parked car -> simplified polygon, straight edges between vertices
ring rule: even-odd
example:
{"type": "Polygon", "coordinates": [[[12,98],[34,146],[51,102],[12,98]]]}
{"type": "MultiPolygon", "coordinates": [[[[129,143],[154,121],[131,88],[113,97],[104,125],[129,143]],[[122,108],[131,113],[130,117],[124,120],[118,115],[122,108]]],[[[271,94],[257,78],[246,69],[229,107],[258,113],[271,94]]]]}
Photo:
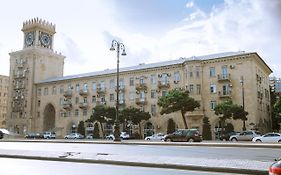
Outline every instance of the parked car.
{"type": "Polygon", "coordinates": [[[251,130],[249,131],[244,131],[238,134],[230,136],[229,140],[234,142],[237,141],[252,141],[253,138],[259,136],[261,136],[261,133],[258,131],[251,130]]]}
{"type": "Polygon", "coordinates": [[[218,138],[223,141],[228,141],[230,137],[230,136],[240,134],[240,132],[239,132],[231,131],[233,132],[224,133],[218,138]]]}
{"type": "Polygon", "coordinates": [[[44,137],[42,133],[29,133],[25,135],[25,138],[40,139],[43,139],[44,137]]]}
{"type": "Polygon", "coordinates": [[[93,139],[93,134],[88,134],[86,137],[86,139],[93,139]]]}
{"type": "Polygon", "coordinates": [[[255,137],[251,140],[254,142],[279,142],[280,144],[281,140],[281,134],[279,133],[268,133],[261,136],[255,137]]]}
{"type": "Polygon", "coordinates": [[[115,138],[113,134],[110,134],[106,136],[105,139],[108,140],[114,140],[115,138]]]}
{"type": "Polygon", "coordinates": [[[67,135],[63,138],[68,139],[83,139],[84,137],[84,136],[78,133],[71,133],[67,135]]]}
{"type": "Polygon", "coordinates": [[[0,132],[0,138],[1,140],[4,136],[3,132],[1,130],[0,132]]]}
{"type": "Polygon", "coordinates": [[[281,175],[281,158],[275,160],[277,161],[273,163],[269,168],[269,175],[281,175]]]}
{"type": "MultiPolygon", "coordinates": [[[[121,132],[120,135],[120,139],[126,140],[127,139],[132,139],[132,137],[126,132],[121,132]]],[[[105,139],[108,140],[114,140],[115,138],[116,137],[112,134],[110,134],[106,136],[105,139]]]]}
{"type": "Polygon", "coordinates": [[[168,142],[175,141],[175,142],[177,141],[181,141],[196,142],[200,142],[202,141],[202,137],[197,129],[178,129],[178,130],[171,134],[169,134],[165,135],[163,140],[168,142]]]}
{"type": "Polygon", "coordinates": [[[43,134],[43,138],[46,139],[55,139],[56,137],[56,133],[54,132],[44,132],[43,134]]]}
{"type": "Polygon", "coordinates": [[[160,141],[164,139],[164,134],[162,133],[156,133],[158,134],[154,134],[150,136],[145,137],[145,140],[158,141],[160,141]]]}

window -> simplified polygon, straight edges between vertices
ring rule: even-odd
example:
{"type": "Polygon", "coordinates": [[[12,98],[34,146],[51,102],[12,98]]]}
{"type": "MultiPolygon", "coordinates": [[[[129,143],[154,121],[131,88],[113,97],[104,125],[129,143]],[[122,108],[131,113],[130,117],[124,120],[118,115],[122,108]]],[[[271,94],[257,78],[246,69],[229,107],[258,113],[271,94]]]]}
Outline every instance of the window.
{"type": "Polygon", "coordinates": [[[64,86],[62,84],[60,87],[60,94],[63,94],[64,92],[64,86]]]}
{"type": "Polygon", "coordinates": [[[57,92],[56,86],[53,86],[52,90],[52,94],[55,95],[57,92]]]}
{"type": "Polygon", "coordinates": [[[145,95],[144,91],[141,91],[140,94],[140,100],[143,101],[145,100],[145,95]]]}
{"type": "Polygon", "coordinates": [[[196,77],[198,78],[200,75],[200,66],[196,66],[195,70],[196,68],[196,77]]]}
{"type": "Polygon", "coordinates": [[[215,77],[216,75],[215,67],[210,67],[210,77],[215,77]]]}
{"type": "Polygon", "coordinates": [[[87,97],[84,97],[83,99],[83,103],[88,103],[87,97]]]}
{"type": "Polygon", "coordinates": [[[76,97],[75,100],[75,104],[78,104],[79,102],[79,97],[76,97]]]}
{"type": "Polygon", "coordinates": [[[228,73],[227,66],[222,66],[222,78],[225,79],[228,77],[228,73]]]}
{"type": "Polygon", "coordinates": [[[77,109],[75,109],[75,116],[78,117],[79,117],[79,110],[77,109]]]}
{"type": "Polygon", "coordinates": [[[134,101],[134,99],[135,95],[134,97],[135,93],[133,92],[129,92],[129,99],[130,101],[134,101]]]}
{"type": "Polygon", "coordinates": [[[156,90],[151,90],[151,98],[154,99],[156,98],[156,90]]]}
{"type": "Polygon", "coordinates": [[[48,88],[44,88],[44,95],[48,95],[48,88]]]}
{"type": "Polygon", "coordinates": [[[214,109],[216,106],[216,101],[212,101],[211,100],[210,105],[211,110],[215,110],[214,109]]]}
{"type": "Polygon", "coordinates": [[[216,93],[216,85],[215,84],[211,84],[210,87],[210,92],[212,93],[216,93]]]}
{"type": "Polygon", "coordinates": [[[83,116],[87,116],[87,109],[83,109],[83,116]]]}
{"type": "Polygon", "coordinates": [[[125,100],[125,94],[124,93],[120,93],[119,99],[119,103],[122,104],[124,104],[125,100]]]}
{"type": "Polygon", "coordinates": [[[96,101],[96,96],[92,96],[92,103],[95,103],[96,101]]]}
{"type": "Polygon", "coordinates": [[[79,92],[80,90],[80,85],[78,84],[76,84],[75,88],[76,92],[79,92]]]}
{"type": "Polygon", "coordinates": [[[97,82],[93,82],[92,85],[92,90],[95,92],[97,88],[96,83],[97,82]]]}
{"type": "Polygon", "coordinates": [[[156,106],[157,105],[153,104],[151,106],[151,113],[153,116],[156,115],[156,106]]]}
{"type": "Polygon", "coordinates": [[[189,66],[188,71],[189,69],[189,76],[190,78],[193,77],[193,66],[189,66]]]}
{"type": "Polygon", "coordinates": [[[41,88],[39,88],[37,92],[37,95],[40,96],[41,96],[41,88]]]}
{"type": "Polygon", "coordinates": [[[134,77],[130,77],[129,84],[130,86],[134,86],[134,77]]]}
{"type": "Polygon", "coordinates": [[[162,96],[166,96],[168,92],[164,90],[162,92],[162,96]]]}
{"type": "Polygon", "coordinates": [[[151,84],[156,84],[156,75],[154,74],[153,75],[152,74],[150,78],[151,84]]]}
{"type": "Polygon", "coordinates": [[[60,98],[59,104],[62,106],[64,103],[64,99],[62,98],[60,98]]]}
{"type": "Polygon", "coordinates": [[[144,84],[145,82],[144,78],[145,79],[142,75],[142,77],[140,77],[140,84],[144,84]]]}
{"type": "Polygon", "coordinates": [[[201,86],[202,85],[198,84],[196,86],[196,94],[199,95],[201,94],[201,86]]]}
{"type": "Polygon", "coordinates": [[[114,89],[115,85],[114,83],[114,79],[111,79],[110,82],[110,89],[114,89]]]}
{"type": "Polygon", "coordinates": [[[227,84],[228,85],[223,85],[222,88],[222,95],[229,95],[230,94],[229,85],[227,84]]]}
{"type": "Polygon", "coordinates": [[[169,83],[168,75],[169,74],[165,73],[163,74],[162,75],[162,82],[160,82],[164,85],[165,85],[169,83]]]}
{"type": "Polygon", "coordinates": [[[194,86],[195,85],[191,84],[189,86],[189,92],[190,94],[194,94],[194,86]]]}
{"type": "Polygon", "coordinates": [[[88,84],[86,83],[84,83],[83,87],[83,91],[86,92],[88,91],[88,84]]]}
{"type": "Polygon", "coordinates": [[[180,73],[178,71],[174,73],[174,82],[179,82],[180,80],[180,73]]]}
{"type": "Polygon", "coordinates": [[[120,88],[124,88],[125,85],[124,80],[122,77],[119,82],[119,86],[120,88]]]}
{"type": "Polygon", "coordinates": [[[110,94],[110,102],[114,102],[114,94],[110,94]]]}
{"type": "Polygon", "coordinates": [[[72,89],[72,85],[70,83],[68,86],[68,90],[71,90],[72,89]]]}

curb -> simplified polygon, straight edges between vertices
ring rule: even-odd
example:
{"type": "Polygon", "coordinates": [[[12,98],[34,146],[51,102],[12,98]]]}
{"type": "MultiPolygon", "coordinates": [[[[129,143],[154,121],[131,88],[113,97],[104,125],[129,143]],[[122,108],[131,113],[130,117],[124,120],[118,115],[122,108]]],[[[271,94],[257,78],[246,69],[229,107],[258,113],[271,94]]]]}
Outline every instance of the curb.
{"type": "Polygon", "coordinates": [[[185,165],[165,164],[146,163],[140,162],[128,162],[124,161],[104,160],[85,159],[65,158],[47,157],[33,156],[13,155],[0,154],[0,158],[14,158],[21,159],[36,160],[65,162],[80,163],[102,164],[108,164],[122,166],[146,167],[149,168],[160,168],[171,169],[184,170],[205,171],[211,172],[232,173],[242,174],[263,175],[267,175],[269,171],[261,170],[240,169],[234,168],[214,167],[207,167],[199,166],[185,165]]]}
{"type": "Polygon", "coordinates": [[[135,145],[146,145],[167,146],[192,146],[213,147],[238,147],[259,148],[266,148],[277,149],[281,149],[281,144],[277,143],[268,144],[262,143],[231,143],[233,142],[227,143],[222,142],[214,143],[202,142],[198,143],[182,142],[156,142],[134,141],[130,141],[124,140],[119,142],[109,141],[103,141],[83,140],[84,141],[78,140],[19,140],[13,139],[15,140],[1,140],[0,142],[27,142],[48,143],[63,143],[84,144],[114,144],[135,145]]]}

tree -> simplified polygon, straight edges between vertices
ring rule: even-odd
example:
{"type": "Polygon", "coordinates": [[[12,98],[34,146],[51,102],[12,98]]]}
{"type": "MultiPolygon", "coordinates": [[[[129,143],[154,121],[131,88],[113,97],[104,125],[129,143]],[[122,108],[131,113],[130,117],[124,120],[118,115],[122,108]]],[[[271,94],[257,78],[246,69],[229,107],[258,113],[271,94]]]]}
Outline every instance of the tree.
{"type": "Polygon", "coordinates": [[[145,121],[150,119],[151,117],[150,113],[148,112],[143,111],[134,107],[130,107],[128,108],[124,108],[120,113],[120,121],[126,122],[125,123],[126,126],[127,124],[127,122],[132,122],[132,124],[137,125],[139,125],[139,134],[141,134],[141,129],[140,125],[141,121],[145,121]]]}
{"type": "Polygon", "coordinates": [[[218,115],[221,122],[222,131],[223,133],[225,122],[226,119],[230,119],[232,117],[232,113],[231,109],[233,104],[232,101],[226,101],[217,105],[216,106],[214,109],[216,115],[218,115]]]}
{"type": "Polygon", "coordinates": [[[270,98],[272,110],[272,115],[271,113],[272,119],[272,130],[277,131],[281,130],[280,129],[280,125],[279,123],[281,122],[281,118],[277,111],[278,111],[277,108],[279,107],[275,107],[275,104],[277,104],[277,100],[280,100],[277,95],[271,87],[270,90],[271,88],[270,94],[270,98]]]}
{"type": "Polygon", "coordinates": [[[78,125],[77,132],[80,133],[80,134],[85,136],[85,130],[84,121],[80,121],[78,125]]]}
{"type": "Polygon", "coordinates": [[[227,133],[234,132],[234,127],[232,123],[227,123],[225,127],[225,132],[227,133]]]}
{"type": "Polygon", "coordinates": [[[98,123],[95,123],[94,128],[93,134],[93,138],[100,138],[99,128],[98,123]]]}
{"type": "Polygon", "coordinates": [[[186,112],[191,112],[195,110],[193,109],[200,107],[200,104],[196,101],[193,98],[189,97],[189,92],[185,90],[179,89],[174,89],[170,91],[164,96],[160,97],[158,101],[158,105],[162,108],[160,112],[161,115],[166,114],[172,113],[173,112],[180,111],[181,113],[184,125],[184,126],[187,130],[187,123],[185,117],[186,112]]]}
{"type": "Polygon", "coordinates": [[[279,124],[281,121],[281,98],[278,98],[275,104],[274,103],[273,112],[274,118],[272,119],[276,122],[274,123],[275,127],[274,129],[278,131],[279,129],[280,131],[280,124],[279,124]]]}
{"type": "Polygon", "coordinates": [[[202,132],[203,140],[212,140],[211,129],[211,125],[210,125],[208,117],[204,117],[203,120],[203,130],[202,132]]]}
{"type": "Polygon", "coordinates": [[[243,121],[243,129],[246,129],[245,125],[244,127],[245,123],[245,122],[247,119],[248,112],[245,111],[242,106],[241,106],[234,104],[233,104],[231,108],[232,116],[234,120],[235,120],[239,119],[243,121]]]}
{"type": "Polygon", "coordinates": [[[95,121],[99,122],[101,126],[102,134],[104,134],[103,127],[103,123],[113,124],[116,117],[116,109],[113,107],[106,106],[102,105],[97,105],[97,106],[93,108],[93,113],[87,121],[90,122],[95,122],[95,121]]]}
{"type": "Polygon", "coordinates": [[[175,132],[176,128],[176,125],[173,119],[169,119],[168,122],[167,130],[167,134],[171,134],[171,133],[175,132]]]}

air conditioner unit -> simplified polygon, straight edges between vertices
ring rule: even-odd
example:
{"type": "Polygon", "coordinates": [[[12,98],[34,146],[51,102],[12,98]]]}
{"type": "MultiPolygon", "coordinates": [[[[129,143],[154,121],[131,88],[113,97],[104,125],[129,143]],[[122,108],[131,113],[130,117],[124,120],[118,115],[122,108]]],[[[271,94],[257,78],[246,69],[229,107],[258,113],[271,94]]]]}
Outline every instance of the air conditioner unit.
{"type": "Polygon", "coordinates": [[[234,69],[235,67],[235,65],[230,65],[230,69],[234,69]]]}

